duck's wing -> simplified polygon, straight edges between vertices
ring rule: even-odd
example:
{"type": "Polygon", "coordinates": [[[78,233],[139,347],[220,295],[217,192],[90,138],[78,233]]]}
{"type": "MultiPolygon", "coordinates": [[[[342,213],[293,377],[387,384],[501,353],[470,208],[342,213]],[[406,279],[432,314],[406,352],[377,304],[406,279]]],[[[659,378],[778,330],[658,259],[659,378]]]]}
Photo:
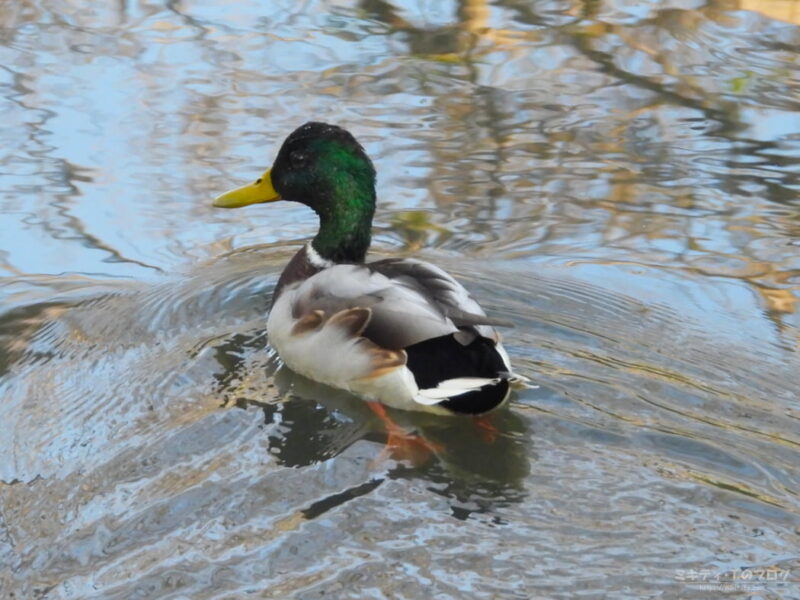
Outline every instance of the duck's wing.
{"type": "Polygon", "coordinates": [[[364,265],[370,269],[384,275],[397,285],[401,285],[415,291],[431,305],[435,305],[444,316],[449,319],[458,327],[485,326],[514,326],[510,321],[488,317],[480,306],[460,283],[442,269],[432,264],[412,259],[387,259],[364,265]]]}
{"type": "Polygon", "coordinates": [[[420,342],[452,333],[469,332],[496,339],[493,326],[510,324],[504,321],[489,318],[462,285],[441,269],[428,263],[409,259],[389,259],[362,265],[335,265],[284,291],[291,305],[292,319],[301,319],[310,314],[320,315],[323,320],[348,309],[362,308],[370,310],[371,315],[362,335],[382,348],[399,350],[420,342]]]}

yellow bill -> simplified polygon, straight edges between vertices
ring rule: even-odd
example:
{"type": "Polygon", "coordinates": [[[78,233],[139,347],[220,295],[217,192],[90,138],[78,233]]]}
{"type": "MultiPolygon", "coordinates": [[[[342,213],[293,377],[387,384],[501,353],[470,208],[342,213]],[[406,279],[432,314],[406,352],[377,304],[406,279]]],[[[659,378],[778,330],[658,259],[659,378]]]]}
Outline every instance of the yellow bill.
{"type": "Polygon", "coordinates": [[[213,202],[214,207],[231,208],[236,208],[258,203],[265,203],[280,200],[280,196],[275,190],[272,183],[270,170],[267,170],[260,178],[253,183],[243,186],[227,192],[217,197],[213,202]]]}

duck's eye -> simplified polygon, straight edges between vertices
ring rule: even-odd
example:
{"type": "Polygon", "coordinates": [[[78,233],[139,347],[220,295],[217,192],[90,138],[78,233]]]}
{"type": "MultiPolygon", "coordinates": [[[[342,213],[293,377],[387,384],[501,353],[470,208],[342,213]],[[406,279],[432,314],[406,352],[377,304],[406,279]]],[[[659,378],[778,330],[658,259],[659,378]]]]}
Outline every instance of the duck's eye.
{"type": "Polygon", "coordinates": [[[297,150],[290,152],[290,161],[294,167],[298,167],[304,165],[307,159],[307,153],[297,150]]]}
{"type": "Polygon", "coordinates": [[[258,178],[255,183],[257,185],[261,184],[262,182],[262,178],[258,178]]]}

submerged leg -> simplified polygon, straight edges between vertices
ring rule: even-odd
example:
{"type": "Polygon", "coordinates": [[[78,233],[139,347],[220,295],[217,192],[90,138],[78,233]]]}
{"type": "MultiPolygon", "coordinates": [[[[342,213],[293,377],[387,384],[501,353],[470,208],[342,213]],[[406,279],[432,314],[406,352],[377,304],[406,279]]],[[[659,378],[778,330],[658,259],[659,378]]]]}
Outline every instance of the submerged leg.
{"type": "Polygon", "coordinates": [[[477,430],[478,435],[484,443],[494,443],[496,440],[499,433],[498,429],[492,422],[492,414],[485,414],[472,417],[477,430]]]}
{"type": "Polygon", "coordinates": [[[367,404],[383,423],[387,433],[386,446],[376,460],[378,462],[387,456],[391,456],[394,460],[407,461],[416,466],[420,466],[429,460],[432,455],[443,450],[443,445],[427,440],[420,436],[408,432],[392,420],[384,406],[378,402],[371,401],[367,404]]]}

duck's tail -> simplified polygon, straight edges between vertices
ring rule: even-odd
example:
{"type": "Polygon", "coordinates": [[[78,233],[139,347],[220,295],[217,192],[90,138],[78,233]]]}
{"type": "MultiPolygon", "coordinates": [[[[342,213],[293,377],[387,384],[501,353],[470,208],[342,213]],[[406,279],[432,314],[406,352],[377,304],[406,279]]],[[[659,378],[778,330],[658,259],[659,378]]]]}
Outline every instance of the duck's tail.
{"type": "Polygon", "coordinates": [[[419,389],[415,399],[422,405],[437,405],[454,413],[475,415],[492,411],[504,403],[509,397],[511,388],[526,379],[511,373],[503,352],[493,340],[477,335],[465,345],[453,333],[421,342],[406,348],[408,368],[414,376],[419,389]]]}

